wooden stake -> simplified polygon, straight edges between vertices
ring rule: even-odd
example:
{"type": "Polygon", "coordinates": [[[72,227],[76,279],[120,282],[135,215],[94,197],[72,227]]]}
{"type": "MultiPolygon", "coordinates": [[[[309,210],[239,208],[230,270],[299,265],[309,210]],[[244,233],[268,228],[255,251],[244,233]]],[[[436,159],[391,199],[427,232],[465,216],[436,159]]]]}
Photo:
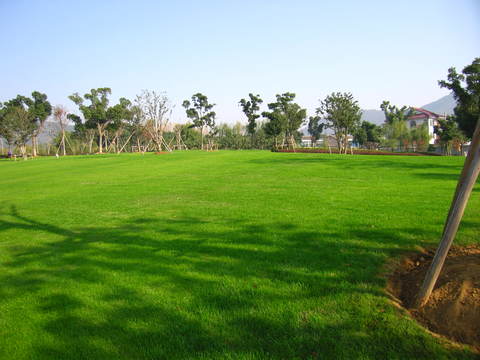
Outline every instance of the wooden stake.
{"type": "Polygon", "coordinates": [[[480,119],[479,119],[473,136],[467,158],[466,158],[462,172],[459,179],[453,200],[447,218],[441,240],[419,293],[414,304],[415,309],[421,307],[427,302],[439,276],[449,250],[455,237],[467,203],[480,171],[480,119]]]}

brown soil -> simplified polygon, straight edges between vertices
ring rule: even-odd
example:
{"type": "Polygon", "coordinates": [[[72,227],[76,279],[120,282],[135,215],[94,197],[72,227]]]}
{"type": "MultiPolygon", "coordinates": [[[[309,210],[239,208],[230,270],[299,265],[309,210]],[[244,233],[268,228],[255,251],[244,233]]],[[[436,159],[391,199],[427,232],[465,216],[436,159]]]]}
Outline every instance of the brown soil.
{"type": "Polygon", "coordinates": [[[470,345],[480,352],[480,245],[463,247],[452,247],[449,253],[437,283],[426,305],[419,309],[412,309],[411,307],[433,258],[434,250],[429,250],[404,258],[389,280],[388,289],[400,303],[414,318],[433,332],[444,336],[457,342],[470,345]]]}

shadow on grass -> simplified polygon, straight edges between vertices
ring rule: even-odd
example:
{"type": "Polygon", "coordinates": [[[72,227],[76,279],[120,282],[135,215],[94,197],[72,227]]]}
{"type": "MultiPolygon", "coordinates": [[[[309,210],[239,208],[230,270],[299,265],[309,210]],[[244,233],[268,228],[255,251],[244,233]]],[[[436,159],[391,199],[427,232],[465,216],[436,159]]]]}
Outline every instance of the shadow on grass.
{"type": "Polygon", "coordinates": [[[10,260],[2,265],[9,271],[0,274],[0,305],[34,298],[34,311],[40,319],[33,328],[46,333],[50,341],[34,343],[32,358],[91,359],[130,358],[164,359],[210,358],[265,358],[282,359],[415,357],[420,358],[470,356],[458,350],[445,350],[431,337],[411,326],[397,327],[398,318],[382,292],[384,281],[376,275],[386,259],[412,246],[412,235],[423,231],[416,228],[395,231],[353,227],[341,233],[326,230],[306,231],[286,222],[260,225],[222,219],[220,228],[195,218],[164,220],[149,218],[128,220],[115,227],[96,226],[72,229],[37,221],[22,215],[12,206],[10,213],[0,217],[0,232],[13,229],[24,231],[26,236],[40,232],[55,235],[56,240],[34,244],[16,244],[10,260]]]}
{"type": "MultiPolygon", "coordinates": [[[[281,164],[293,165],[297,164],[302,168],[305,163],[312,164],[321,164],[327,166],[332,166],[338,169],[349,170],[365,169],[369,171],[369,175],[372,169],[382,169],[386,171],[390,170],[403,172],[408,169],[414,176],[430,180],[439,181],[458,181],[462,169],[463,163],[459,164],[448,164],[440,162],[438,158],[420,157],[395,157],[392,159],[388,159],[384,156],[377,156],[373,155],[369,156],[364,155],[360,155],[354,158],[350,155],[326,154],[319,156],[316,154],[306,154],[301,153],[297,154],[287,153],[289,154],[279,154],[279,156],[266,159],[255,159],[250,162],[263,165],[283,163],[281,164]]],[[[478,188],[473,191],[479,191],[478,188]]]]}

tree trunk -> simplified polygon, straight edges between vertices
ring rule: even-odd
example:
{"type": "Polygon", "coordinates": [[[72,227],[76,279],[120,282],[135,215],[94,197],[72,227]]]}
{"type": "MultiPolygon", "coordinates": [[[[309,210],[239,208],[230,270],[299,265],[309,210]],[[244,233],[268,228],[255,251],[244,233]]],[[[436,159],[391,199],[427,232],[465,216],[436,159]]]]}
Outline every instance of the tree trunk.
{"type": "MultiPolygon", "coordinates": [[[[163,130],[164,129],[160,130],[159,135],[160,151],[159,149],[160,153],[162,151],[163,141],[164,141],[163,136],[163,130]]],[[[168,150],[167,148],[166,150],[168,150]]]]}
{"type": "Polygon", "coordinates": [[[64,157],[66,154],[65,137],[65,131],[66,130],[62,129],[62,141],[61,139],[62,151],[64,157]]]}
{"type": "Polygon", "coordinates": [[[37,156],[37,151],[36,147],[37,139],[36,134],[33,134],[32,137],[32,156],[35,157],[37,156]]]}
{"type": "Polygon", "coordinates": [[[20,149],[22,156],[24,159],[25,160],[27,159],[26,150],[26,145],[27,147],[26,143],[25,143],[21,145],[20,148],[20,149]]]}
{"type": "Polygon", "coordinates": [[[102,130],[101,125],[97,124],[98,131],[99,135],[99,153],[102,154],[103,152],[103,128],[102,130]]]}
{"type": "Polygon", "coordinates": [[[93,142],[93,137],[90,137],[89,142],[89,154],[93,153],[92,152],[93,142]]]}

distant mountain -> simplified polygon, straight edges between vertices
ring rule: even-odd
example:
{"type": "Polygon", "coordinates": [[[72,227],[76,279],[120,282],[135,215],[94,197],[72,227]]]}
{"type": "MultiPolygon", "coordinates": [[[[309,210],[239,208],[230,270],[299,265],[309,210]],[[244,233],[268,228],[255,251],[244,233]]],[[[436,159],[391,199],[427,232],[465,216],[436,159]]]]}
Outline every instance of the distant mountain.
{"type": "MultiPolygon", "coordinates": [[[[43,144],[51,142],[60,132],[60,127],[58,123],[51,121],[46,121],[44,127],[43,131],[39,134],[38,142],[39,144],[43,144]]],[[[73,131],[74,129],[73,125],[67,125],[66,130],[67,131],[73,131]]]]}
{"type": "Polygon", "coordinates": [[[361,120],[376,124],[376,125],[380,125],[384,123],[385,119],[385,117],[383,111],[370,109],[371,110],[362,110],[362,115],[361,120]]]}
{"type": "Polygon", "coordinates": [[[456,106],[456,102],[454,98],[452,93],[450,94],[445,96],[435,101],[428,104],[421,106],[425,109],[441,115],[445,114],[446,115],[451,115],[453,114],[453,110],[456,106]]]}
{"type": "MultiPolygon", "coordinates": [[[[453,94],[449,94],[435,101],[420,107],[441,115],[445,114],[448,115],[452,115],[454,107],[456,106],[456,102],[453,96],[453,94]]],[[[367,121],[379,125],[383,124],[385,120],[384,113],[380,110],[362,110],[362,121],[367,121]]]]}

